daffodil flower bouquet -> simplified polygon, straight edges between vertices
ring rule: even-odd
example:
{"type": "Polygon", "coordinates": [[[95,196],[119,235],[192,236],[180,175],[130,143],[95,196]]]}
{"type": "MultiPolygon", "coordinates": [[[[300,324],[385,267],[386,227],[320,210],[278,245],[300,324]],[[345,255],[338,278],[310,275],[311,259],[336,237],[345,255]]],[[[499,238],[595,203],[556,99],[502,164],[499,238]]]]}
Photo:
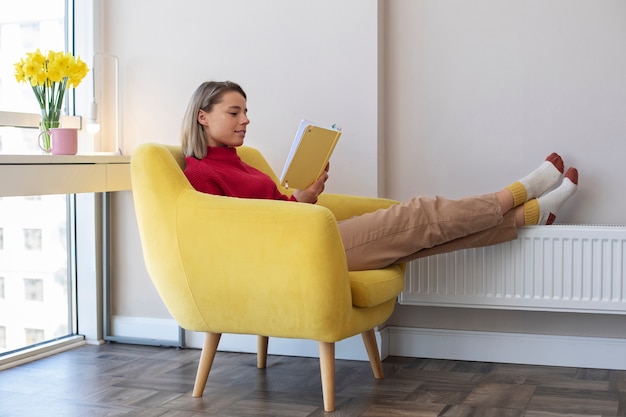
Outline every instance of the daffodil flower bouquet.
{"type": "MultiPolygon", "coordinates": [[[[77,87],[89,71],[87,65],[79,57],[75,57],[70,53],[49,51],[45,56],[38,48],[35,52],[27,53],[27,57],[14,64],[16,80],[21,83],[30,83],[41,110],[41,127],[42,131],[55,127],[59,127],[62,104],[67,87],[77,87]]],[[[43,149],[50,149],[50,137],[46,133],[43,137],[43,149]]]]}

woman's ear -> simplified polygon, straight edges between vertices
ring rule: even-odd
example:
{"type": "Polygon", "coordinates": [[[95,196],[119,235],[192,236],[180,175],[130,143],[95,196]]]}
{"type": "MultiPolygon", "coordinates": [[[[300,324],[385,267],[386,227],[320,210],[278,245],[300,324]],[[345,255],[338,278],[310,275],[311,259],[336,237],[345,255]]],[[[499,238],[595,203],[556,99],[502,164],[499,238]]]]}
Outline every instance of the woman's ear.
{"type": "Polygon", "coordinates": [[[200,124],[204,126],[208,126],[208,121],[207,114],[203,109],[199,110],[197,120],[200,124]]]}

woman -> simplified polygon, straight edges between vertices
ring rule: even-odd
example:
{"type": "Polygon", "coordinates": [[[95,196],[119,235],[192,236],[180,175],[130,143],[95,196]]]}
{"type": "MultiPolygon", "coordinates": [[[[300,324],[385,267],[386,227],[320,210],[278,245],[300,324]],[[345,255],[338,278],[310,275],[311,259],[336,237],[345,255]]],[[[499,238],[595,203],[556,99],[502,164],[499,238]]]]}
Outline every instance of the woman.
{"type": "MultiPolygon", "coordinates": [[[[525,177],[494,193],[453,200],[442,197],[417,197],[387,208],[339,222],[339,227],[350,270],[375,269],[425,256],[467,248],[491,245],[515,239],[518,227],[526,225],[552,224],[559,208],[577,189],[578,171],[570,167],[563,177],[564,165],[560,155],[553,153],[537,168],[525,177]]],[[[243,162],[237,155],[235,148],[243,144],[249,120],[247,116],[246,94],[237,83],[227,82],[204,82],[193,94],[184,117],[182,129],[182,146],[186,159],[185,175],[198,191],[224,196],[271,199],[315,204],[329,175],[327,171],[309,187],[303,190],[295,190],[292,196],[282,195],[271,178],[243,162]]]]}

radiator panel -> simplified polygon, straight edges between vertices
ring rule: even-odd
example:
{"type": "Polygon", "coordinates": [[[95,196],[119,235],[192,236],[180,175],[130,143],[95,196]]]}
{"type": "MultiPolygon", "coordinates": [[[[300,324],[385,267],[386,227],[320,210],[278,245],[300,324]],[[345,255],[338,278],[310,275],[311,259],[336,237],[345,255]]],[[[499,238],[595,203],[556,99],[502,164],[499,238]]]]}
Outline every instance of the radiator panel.
{"type": "Polygon", "coordinates": [[[404,290],[400,297],[400,304],[414,305],[445,306],[555,311],[590,312],[618,314],[626,314],[626,264],[626,226],[551,225],[520,228],[518,239],[501,244],[482,248],[464,250],[410,261],[404,290]]]}

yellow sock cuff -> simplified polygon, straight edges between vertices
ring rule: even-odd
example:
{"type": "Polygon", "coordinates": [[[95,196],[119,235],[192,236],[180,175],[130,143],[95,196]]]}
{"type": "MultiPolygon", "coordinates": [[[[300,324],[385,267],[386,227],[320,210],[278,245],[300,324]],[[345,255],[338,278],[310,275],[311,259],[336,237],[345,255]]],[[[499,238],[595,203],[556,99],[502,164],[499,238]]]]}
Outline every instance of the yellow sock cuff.
{"type": "Polygon", "coordinates": [[[540,211],[539,207],[538,200],[535,198],[524,203],[523,210],[524,208],[524,215],[525,225],[537,225],[539,222],[540,211]]]}
{"type": "Polygon", "coordinates": [[[504,188],[508,189],[513,194],[514,200],[514,208],[526,202],[527,196],[527,191],[525,187],[518,181],[504,188]]]}

